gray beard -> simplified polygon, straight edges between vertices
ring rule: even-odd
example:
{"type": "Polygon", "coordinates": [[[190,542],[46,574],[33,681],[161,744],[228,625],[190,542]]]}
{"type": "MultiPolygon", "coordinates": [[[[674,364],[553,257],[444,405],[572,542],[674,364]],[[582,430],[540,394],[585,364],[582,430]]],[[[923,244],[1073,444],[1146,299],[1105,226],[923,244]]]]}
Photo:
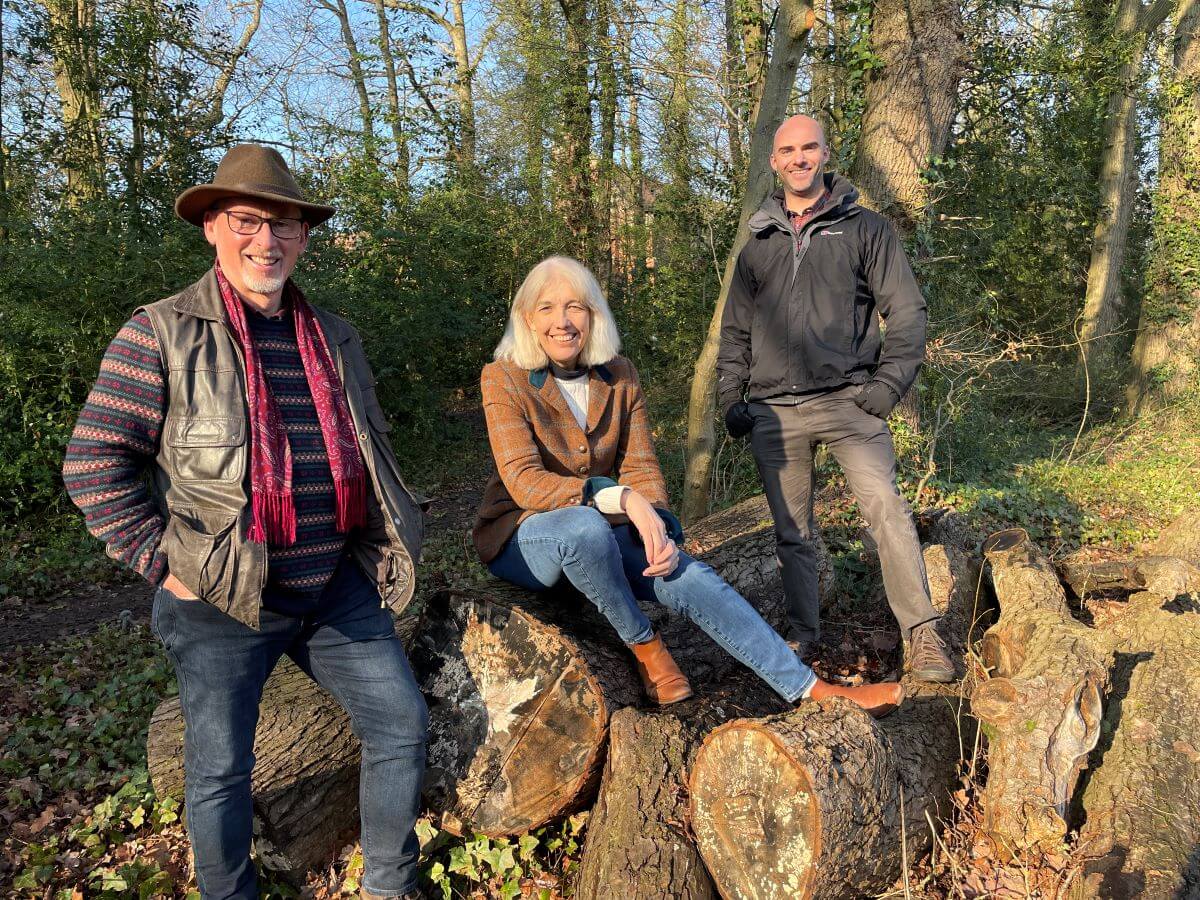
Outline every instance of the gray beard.
{"type": "Polygon", "coordinates": [[[271,295],[283,289],[286,279],[280,278],[259,276],[258,274],[244,271],[243,274],[246,286],[253,292],[264,295],[271,295]]]}

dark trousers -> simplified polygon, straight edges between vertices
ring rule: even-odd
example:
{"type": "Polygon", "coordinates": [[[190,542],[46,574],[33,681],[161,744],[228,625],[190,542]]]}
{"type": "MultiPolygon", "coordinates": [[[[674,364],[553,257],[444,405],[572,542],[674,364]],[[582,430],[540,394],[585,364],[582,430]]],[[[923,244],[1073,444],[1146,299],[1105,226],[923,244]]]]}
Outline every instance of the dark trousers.
{"type": "Polygon", "coordinates": [[[830,392],[800,398],[793,404],[752,402],[749,407],[755,423],[749,439],[774,521],[778,556],[793,636],[808,640],[820,636],[819,600],[816,560],[812,539],[817,532],[812,508],[815,489],[814,453],[817,446],[824,443],[837,459],[878,547],[887,599],[906,640],[915,626],[938,617],[931,603],[920,544],[910,508],[897,489],[895,452],[886,422],[860,409],[853,401],[861,387],[851,386],[830,392]]]}
{"type": "Polygon", "coordinates": [[[250,851],[252,832],[251,775],[254,764],[253,743],[263,685],[284,653],[346,708],[362,745],[360,800],[365,888],[380,895],[401,894],[416,887],[419,846],[414,830],[425,760],[428,723],[426,706],[394,630],[391,614],[381,606],[377,590],[352,561],[344,559],[323,595],[319,613],[301,619],[263,610],[257,632],[200,600],[181,600],[161,587],[153,600],[152,627],[165,646],[176,671],[185,726],[185,810],[203,900],[258,897],[250,851]]]}

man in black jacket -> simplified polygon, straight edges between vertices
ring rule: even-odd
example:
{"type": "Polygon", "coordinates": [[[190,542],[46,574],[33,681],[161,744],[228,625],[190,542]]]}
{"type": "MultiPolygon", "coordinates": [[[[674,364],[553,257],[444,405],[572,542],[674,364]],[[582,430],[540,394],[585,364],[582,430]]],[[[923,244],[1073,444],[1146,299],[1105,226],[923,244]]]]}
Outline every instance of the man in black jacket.
{"type": "Polygon", "coordinates": [[[910,508],[897,489],[894,447],[886,419],[915,379],[925,354],[926,306],[894,229],[884,217],[857,204],[858,191],[844,177],[824,172],[829,153],[820,123],[805,115],[787,119],[775,133],[771,165],[783,184],[750,219],[751,237],[739,255],[724,314],[717,367],[719,397],[730,436],[748,434],[772,513],[793,639],[810,646],[820,638],[819,602],[813,538],[814,449],[823,442],[839,461],[878,547],[887,597],[906,641],[906,668],[923,681],[952,681],[955,671],[935,627],[938,614],[931,603],[921,550],[910,508]],[[887,323],[886,342],[881,338],[878,316],[887,323]]]}

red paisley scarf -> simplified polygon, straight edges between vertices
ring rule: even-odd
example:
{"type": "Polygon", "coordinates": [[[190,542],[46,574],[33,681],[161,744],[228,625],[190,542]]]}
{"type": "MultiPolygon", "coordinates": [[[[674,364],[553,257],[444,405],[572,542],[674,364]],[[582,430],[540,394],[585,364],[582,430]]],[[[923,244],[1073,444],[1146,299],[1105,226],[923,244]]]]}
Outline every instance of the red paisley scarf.
{"type": "MultiPolygon", "coordinates": [[[[287,547],[296,541],[296,518],[292,487],[293,467],[292,454],[281,415],[270,388],[258,352],[250,334],[243,303],[217,264],[215,271],[229,322],[242,349],[246,373],[251,443],[251,469],[252,521],[248,533],[249,541],[287,547]]],[[[289,281],[285,287],[292,311],[300,356],[322,433],[335,489],[337,530],[344,533],[366,522],[366,477],[342,383],[324,335],[310,305],[289,281]]]]}

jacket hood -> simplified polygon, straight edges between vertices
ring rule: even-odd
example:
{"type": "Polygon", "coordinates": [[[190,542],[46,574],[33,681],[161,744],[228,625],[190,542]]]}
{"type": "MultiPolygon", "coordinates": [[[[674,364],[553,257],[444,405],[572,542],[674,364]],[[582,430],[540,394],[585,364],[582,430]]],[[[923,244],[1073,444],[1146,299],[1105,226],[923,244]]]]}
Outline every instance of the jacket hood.
{"type": "MultiPolygon", "coordinates": [[[[823,176],[824,185],[830,193],[830,203],[817,215],[824,217],[836,211],[841,216],[857,205],[859,192],[849,180],[840,174],[826,172],[823,176]]],[[[752,233],[756,234],[766,230],[772,225],[787,230],[790,226],[783,207],[783,188],[778,188],[769,195],[759,210],[754,213],[749,220],[749,227],[752,233]]]]}

